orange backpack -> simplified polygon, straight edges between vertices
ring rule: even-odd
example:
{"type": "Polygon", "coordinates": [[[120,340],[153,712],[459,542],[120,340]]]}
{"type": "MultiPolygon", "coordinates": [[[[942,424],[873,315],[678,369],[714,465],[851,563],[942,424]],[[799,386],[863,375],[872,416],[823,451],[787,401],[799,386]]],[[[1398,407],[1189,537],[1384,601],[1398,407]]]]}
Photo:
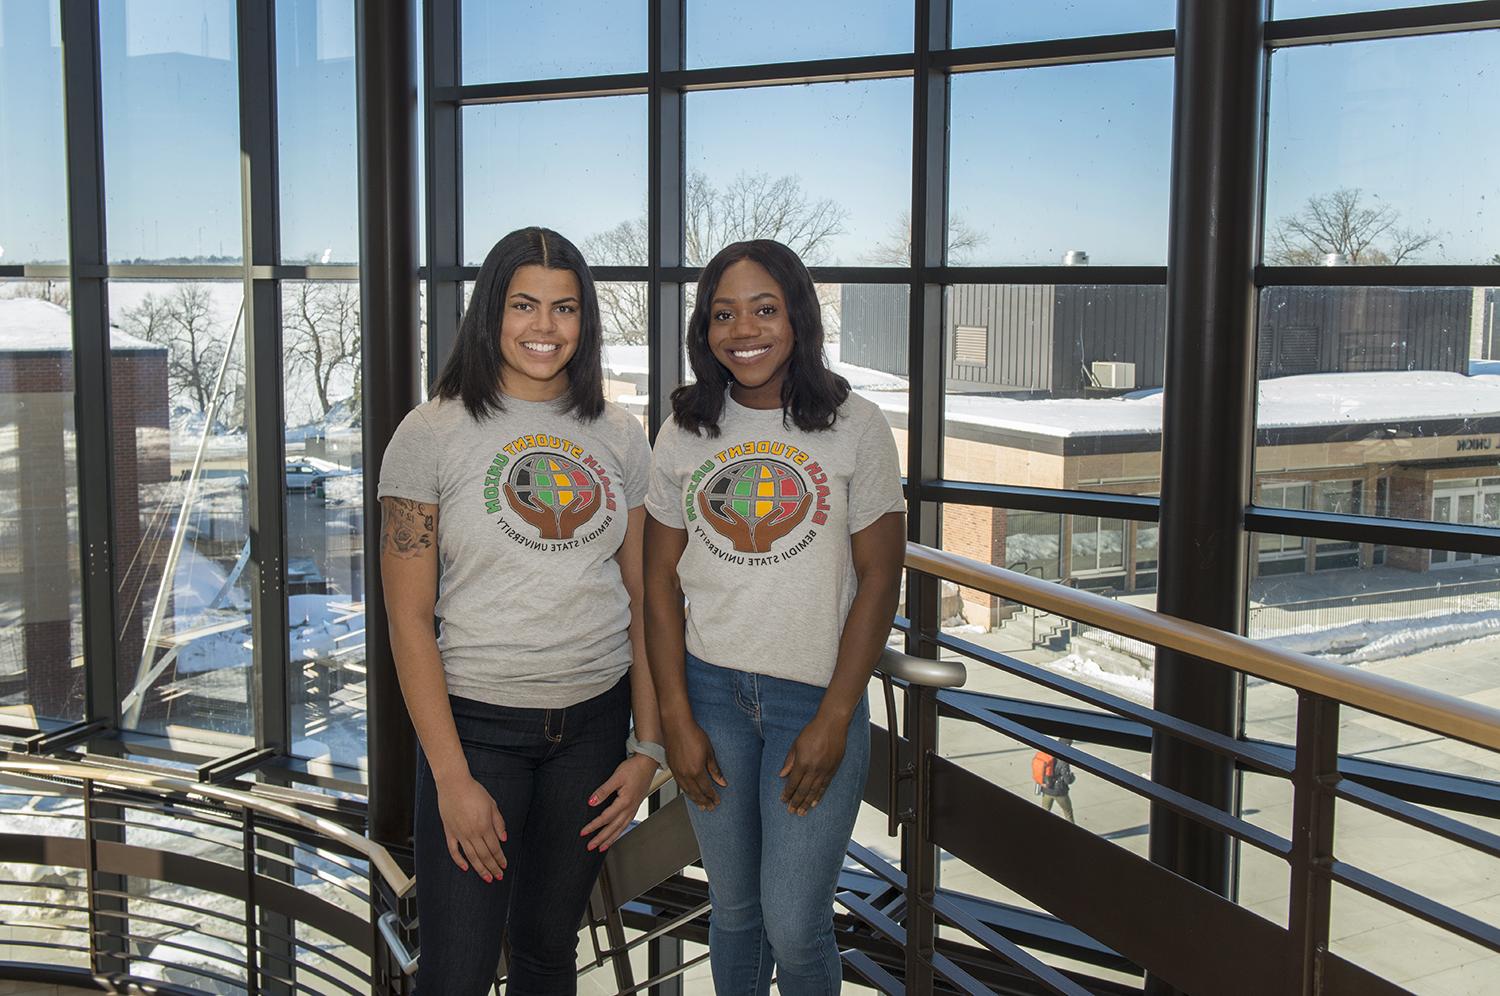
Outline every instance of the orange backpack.
{"type": "Polygon", "coordinates": [[[1051,755],[1038,751],[1032,759],[1032,774],[1034,783],[1044,787],[1052,785],[1055,775],[1056,759],[1051,755]]]}

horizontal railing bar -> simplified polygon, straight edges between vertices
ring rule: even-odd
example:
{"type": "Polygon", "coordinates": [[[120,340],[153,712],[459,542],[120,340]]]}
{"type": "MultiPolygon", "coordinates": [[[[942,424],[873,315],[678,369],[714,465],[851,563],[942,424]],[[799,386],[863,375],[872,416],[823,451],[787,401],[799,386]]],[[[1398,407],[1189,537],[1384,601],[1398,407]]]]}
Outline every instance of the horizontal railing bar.
{"type": "Polygon", "coordinates": [[[1340,779],[1336,791],[1337,796],[1410,825],[1420,828],[1493,857],[1500,857],[1500,836],[1477,827],[1473,827],[1447,816],[1433,812],[1380,791],[1347,779],[1340,779]]]}
{"type": "Polygon", "coordinates": [[[7,908],[48,910],[57,913],[70,913],[87,914],[88,910],[87,905],[61,905],[40,900],[6,899],[0,899],[0,909],[7,908]]]}
{"type": "Polygon", "coordinates": [[[179,793],[185,796],[200,796],[210,800],[251,810],[330,839],[364,856],[400,897],[411,888],[413,881],[400,867],[385,848],[329,819],[305,813],[288,804],[257,798],[253,794],[220,786],[204,785],[190,780],[114,769],[103,772],[86,764],[53,761],[39,762],[0,761],[0,771],[39,774],[63,778],[86,779],[106,784],[179,793]]]}
{"type": "MultiPolygon", "coordinates": [[[[88,933],[89,929],[86,924],[63,924],[21,919],[8,919],[3,922],[3,926],[23,929],[67,933],[88,933]]],[[[4,943],[13,943],[8,939],[4,943]]]]}
{"type": "MultiPolygon", "coordinates": [[[[86,939],[82,944],[65,944],[53,941],[45,941],[20,937],[12,938],[8,937],[5,941],[6,947],[22,947],[63,951],[87,954],[88,948],[86,939]]],[[[75,933],[86,933],[80,928],[71,928],[75,933]]],[[[9,922],[2,926],[13,926],[9,922]]]]}
{"type": "MultiPolygon", "coordinates": [[[[310,974],[335,985],[354,996],[361,996],[361,992],[335,976],[308,963],[307,959],[299,958],[295,961],[297,975],[310,974]]],[[[308,949],[315,952],[318,957],[337,962],[351,974],[362,981],[369,983],[372,972],[358,969],[333,957],[324,949],[308,949]]],[[[256,946],[259,952],[273,955],[275,960],[284,960],[279,952],[271,952],[263,946],[256,946]]],[[[298,942],[294,939],[290,939],[294,946],[309,947],[304,943],[298,942]]],[[[321,996],[319,990],[311,990],[321,996]]]]}
{"type": "MultiPolygon", "coordinates": [[[[237,853],[237,849],[234,844],[209,837],[199,837],[186,828],[160,826],[127,821],[110,817],[94,816],[93,823],[99,827],[111,826],[125,830],[137,836],[149,833],[154,833],[178,837],[197,842],[201,842],[237,853]]],[[[215,860],[211,857],[205,856],[205,860],[215,860]]],[[[238,864],[237,862],[222,862],[223,863],[238,864]]],[[[133,844],[137,841],[127,841],[133,844]]]]}
{"type": "Polygon", "coordinates": [[[1420,894],[1352,865],[1334,860],[1328,871],[1332,879],[1380,901],[1465,938],[1492,951],[1500,952],[1500,929],[1474,917],[1438,903],[1420,894]]]}
{"type": "Polygon", "coordinates": [[[321,860],[327,861],[368,879],[368,864],[361,857],[326,848],[321,848],[303,838],[284,832],[273,825],[257,823],[256,829],[258,837],[279,842],[295,849],[307,852],[321,860]],[[362,868],[355,865],[363,864],[362,868]]]}
{"type": "Polygon", "coordinates": [[[975,722],[1011,737],[1035,749],[1062,757],[1076,767],[1147,799],[1161,804],[1184,816],[1212,827],[1279,857],[1289,858],[1292,844],[1279,836],[1176,791],[1164,787],[1120,767],[1047,737],[1002,716],[964,709],[975,722]]]}
{"type": "MultiPolygon", "coordinates": [[[[240,917],[233,918],[221,913],[197,907],[194,912],[208,915],[214,919],[235,925],[241,928],[241,936],[237,939],[201,929],[208,923],[190,923],[171,920],[135,911],[100,908],[93,910],[96,916],[112,920],[137,921],[182,930],[190,930],[227,944],[245,946],[243,934],[243,910],[240,917]]],[[[135,896],[130,898],[135,901],[140,901],[146,897],[135,896]]]]}
{"type": "MultiPolygon", "coordinates": [[[[1074,698],[1171,734],[1178,739],[1209,749],[1270,775],[1289,776],[1293,770],[1292,760],[1255,743],[1222,735],[1088,686],[1077,680],[1056,674],[998,651],[993,651],[958,637],[943,634],[936,639],[938,645],[1028,679],[1074,698]]],[[[939,693],[940,702],[946,693],[939,693]]]]}
{"type": "MultiPolygon", "coordinates": [[[[306,941],[295,936],[276,931],[261,925],[258,929],[259,935],[274,940],[285,942],[293,947],[303,947],[315,953],[318,957],[332,962],[355,975],[365,975],[365,971],[331,952],[328,948],[311,945],[306,941]]],[[[272,951],[267,945],[257,942],[256,949],[279,959],[283,957],[280,952],[272,951]]],[[[306,966],[299,962],[299,970],[306,966]]]]}
{"type": "Polygon", "coordinates": [[[984,924],[939,893],[929,905],[935,914],[945,920],[993,953],[1009,962],[1052,992],[1064,996],[1090,996],[1089,991],[984,924]]]}
{"type": "MultiPolygon", "coordinates": [[[[36,812],[20,812],[13,810],[7,811],[9,815],[22,817],[29,820],[34,819],[42,819],[51,820],[73,824],[83,824],[83,819],[81,804],[78,813],[36,812]]],[[[77,800],[81,803],[81,799],[77,800]]]]}
{"type": "Polygon", "coordinates": [[[1500,710],[1370,672],[1348,668],[1276,648],[1198,624],[984,564],[943,551],[908,542],[906,567],[1212,662],[1286,686],[1317,694],[1391,719],[1493,750],[1500,750],[1500,710]]]}
{"type": "MultiPolygon", "coordinates": [[[[127,932],[96,930],[94,934],[123,941],[128,944],[151,945],[154,953],[156,947],[163,947],[209,958],[216,962],[243,967],[243,960],[235,960],[223,955],[187,946],[175,941],[127,932]]],[[[221,983],[234,989],[245,987],[245,979],[231,976],[196,965],[188,965],[141,954],[130,954],[130,962],[142,962],[176,968],[221,983]]]]}
{"type": "MultiPolygon", "coordinates": [[[[135,903],[150,903],[206,915],[243,926],[243,903],[239,900],[232,900],[240,908],[238,912],[233,914],[214,910],[179,900],[171,900],[159,897],[120,890],[96,889],[95,895],[135,903]]],[[[107,911],[100,909],[99,914],[119,917],[133,915],[126,912],[116,911],[107,911]]],[[[207,893],[211,895],[221,895],[216,893],[207,893]]]]}
{"type": "MultiPolygon", "coordinates": [[[[323,870],[300,864],[291,859],[284,858],[257,848],[257,857],[293,873],[299,873],[318,880],[359,901],[361,905],[371,902],[373,898],[370,892],[361,889],[354,885],[343,883],[323,870]]],[[[256,873],[259,877],[273,881],[277,881],[276,877],[259,868],[256,873]]],[[[367,881],[367,876],[360,876],[367,881]]]]}

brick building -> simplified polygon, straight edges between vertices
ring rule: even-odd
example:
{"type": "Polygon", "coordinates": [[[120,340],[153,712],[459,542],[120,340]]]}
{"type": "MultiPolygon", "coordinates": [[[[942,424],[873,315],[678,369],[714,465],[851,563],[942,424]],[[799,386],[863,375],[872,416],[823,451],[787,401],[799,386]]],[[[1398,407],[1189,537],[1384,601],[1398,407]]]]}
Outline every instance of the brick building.
{"type": "MultiPolygon", "coordinates": [[[[74,441],[73,329],[68,313],[51,303],[26,299],[0,300],[0,542],[0,702],[28,707],[38,716],[68,718],[83,713],[83,681],[76,635],[80,620],[80,557],[77,521],[78,504],[74,441]]],[[[167,349],[113,330],[111,342],[111,425],[113,430],[115,550],[135,552],[141,545],[140,489],[169,477],[167,349]]],[[[118,660],[139,661],[150,597],[160,579],[160,562],[149,557],[119,564],[121,587],[117,592],[118,660]]]]}

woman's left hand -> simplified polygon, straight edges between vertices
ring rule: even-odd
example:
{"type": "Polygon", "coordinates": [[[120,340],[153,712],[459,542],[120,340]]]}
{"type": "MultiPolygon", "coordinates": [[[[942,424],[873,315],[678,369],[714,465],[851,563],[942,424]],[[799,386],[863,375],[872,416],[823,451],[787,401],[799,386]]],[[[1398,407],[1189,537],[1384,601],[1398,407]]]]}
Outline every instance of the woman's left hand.
{"type": "Polygon", "coordinates": [[[794,815],[804,816],[817,805],[840,766],[846,745],[849,726],[816,715],[800,733],[790,749],[779,775],[785,780],[781,800],[794,815]]]}
{"type": "Polygon", "coordinates": [[[658,769],[656,762],[644,755],[636,754],[622,762],[608,780],[591,795],[589,802],[590,806],[599,806],[613,795],[612,803],[582,829],[580,836],[596,835],[587,844],[587,850],[605,850],[625,832],[647,794],[658,769]]]}

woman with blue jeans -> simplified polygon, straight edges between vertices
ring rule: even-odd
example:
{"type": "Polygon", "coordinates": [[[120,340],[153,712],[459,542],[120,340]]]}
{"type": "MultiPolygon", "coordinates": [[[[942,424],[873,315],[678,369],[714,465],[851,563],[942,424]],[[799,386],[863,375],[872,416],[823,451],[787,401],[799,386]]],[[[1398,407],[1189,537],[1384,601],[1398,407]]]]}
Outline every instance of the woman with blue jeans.
{"type": "Polygon", "coordinates": [[[843,971],[833,932],[833,897],[868,772],[869,734],[865,689],[890,629],[903,561],[905,507],[895,443],[882,412],[829,370],[824,357],[820,307],[811,277],[794,252],[777,242],[760,240],[729,245],[704,268],[688,333],[689,356],[697,381],[673,393],[673,418],[658,434],[647,500],[646,565],[647,636],[670,766],[688,799],[711,895],[710,960],[718,996],[766,995],[774,972],[781,993],[796,996],[839,992],[843,971]]]}
{"type": "Polygon", "coordinates": [[[577,930],[604,851],[627,828],[659,766],[659,726],[642,633],[642,537],[650,449],[639,421],[603,398],[602,331],[592,278],[577,248],[553,231],[536,228],[513,231],[493,247],[480,270],[455,349],[428,402],[407,414],[384,453],[378,490],[384,513],[381,566],[394,655],[402,690],[420,743],[414,834],[420,950],[417,985],[420,996],[478,996],[491,990],[505,935],[510,945],[507,991],[511,994],[574,994],[577,930]],[[640,742],[627,738],[632,710],[640,742]]]}

